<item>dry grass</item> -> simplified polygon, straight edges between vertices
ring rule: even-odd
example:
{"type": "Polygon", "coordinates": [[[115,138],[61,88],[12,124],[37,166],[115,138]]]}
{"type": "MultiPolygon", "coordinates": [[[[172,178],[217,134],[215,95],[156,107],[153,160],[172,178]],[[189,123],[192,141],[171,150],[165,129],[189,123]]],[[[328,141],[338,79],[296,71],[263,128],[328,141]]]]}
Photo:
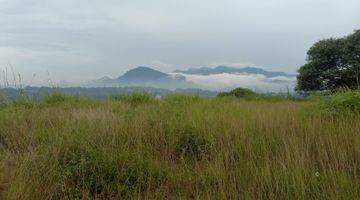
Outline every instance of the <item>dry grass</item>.
{"type": "Polygon", "coordinates": [[[65,99],[40,102],[20,103],[1,108],[0,113],[0,199],[118,199],[122,198],[141,199],[192,198],[223,199],[357,199],[360,195],[360,115],[352,112],[336,115],[313,114],[306,111],[311,108],[312,102],[303,102],[283,101],[279,102],[243,101],[228,99],[212,99],[208,100],[191,97],[174,96],[162,101],[132,102],[114,100],[102,101],[75,99],[65,99]]]}

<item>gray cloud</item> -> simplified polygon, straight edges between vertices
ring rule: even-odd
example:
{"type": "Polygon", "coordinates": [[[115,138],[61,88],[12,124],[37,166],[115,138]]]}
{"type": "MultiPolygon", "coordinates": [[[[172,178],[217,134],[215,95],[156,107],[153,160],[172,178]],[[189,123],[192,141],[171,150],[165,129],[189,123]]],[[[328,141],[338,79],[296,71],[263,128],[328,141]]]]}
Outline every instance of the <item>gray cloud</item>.
{"type": "Polygon", "coordinates": [[[134,66],[159,64],[158,68],[168,71],[195,66],[205,66],[224,63],[250,63],[271,70],[294,72],[304,62],[307,49],[320,38],[343,36],[360,27],[360,12],[358,12],[360,1],[356,0],[337,1],[333,0],[270,0],[266,1],[260,0],[249,1],[239,0],[156,0],[152,1],[138,0],[109,0],[105,1],[91,0],[0,0],[0,67],[5,67],[9,62],[29,80],[35,72],[40,77],[45,77],[48,70],[56,81],[64,79],[71,81],[89,80],[104,75],[115,76],[134,66]]]}

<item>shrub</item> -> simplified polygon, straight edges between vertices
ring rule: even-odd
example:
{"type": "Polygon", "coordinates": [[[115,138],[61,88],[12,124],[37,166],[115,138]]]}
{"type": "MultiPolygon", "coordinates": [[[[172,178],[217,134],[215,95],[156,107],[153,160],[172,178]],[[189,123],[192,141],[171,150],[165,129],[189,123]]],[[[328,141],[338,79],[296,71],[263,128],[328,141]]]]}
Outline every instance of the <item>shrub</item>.
{"type": "Polygon", "coordinates": [[[259,97],[260,95],[249,89],[241,88],[237,88],[235,89],[234,89],[229,92],[222,92],[218,94],[218,97],[233,97],[247,99],[255,99],[259,97]]]}
{"type": "Polygon", "coordinates": [[[98,101],[94,99],[90,99],[83,97],[77,96],[67,95],[60,93],[54,93],[50,95],[44,97],[43,100],[39,106],[40,107],[62,106],[74,108],[74,107],[91,106],[96,105],[98,101]]]}
{"type": "Polygon", "coordinates": [[[131,104],[132,105],[136,105],[150,102],[154,100],[152,96],[149,93],[145,92],[135,92],[128,95],[120,95],[111,97],[112,100],[126,102],[131,104]]]}
{"type": "Polygon", "coordinates": [[[43,100],[45,104],[50,105],[57,105],[62,103],[66,101],[67,99],[68,98],[64,95],[60,93],[54,93],[50,95],[45,97],[44,100],[43,100]]]}
{"type": "Polygon", "coordinates": [[[36,104],[37,103],[29,99],[25,98],[24,99],[16,100],[11,103],[12,106],[16,108],[23,109],[31,109],[35,107],[36,104]]]}
{"type": "Polygon", "coordinates": [[[74,153],[69,159],[61,162],[62,175],[64,184],[66,185],[64,193],[66,193],[63,195],[72,198],[81,198],[85,194],[81,194],[85,191],[91,196],[96,194],[101,195],[110,195],[116,191],[113,185],[116,179],[116,165],[112,163],[104,157],[96,157],[90,154],[80,154],[74,153]]]}
{"type": "Polygon", "coordinates": [[[177,144],[176,149],[177,155],[180,157],[201,160],[205,158],[209,155],[212,148],[212,142],[207,138],[203,135],[198,134],[194,129],[194,128],[187,127],[182,131],[180,132],[180,136],[178,141],[177,144]]]}
{"type": "Polygon", "coordinates": [[[336,93],[332,96],[329,97],[322,100],[321,99],[320,107],[322,110],[333,113],[338,113],[343,111],[360,112],[360,90],[344,90],[336,93]]]}
{"type": "Polygon", "coordinates": [[[303,100],[302,96],[293,96],[289,94],[277,93],[266,93],[260,94],[262,93],[257,93],[249,89],[241,88],[237,88],[228,92],[223,92],[219,93],[217,97],[233,97],[246,100],[252,100],[267,101],[274,102],[291,100],[294,101],[303,100]]]}
{"type": "Polygon", "coordinates": [[[131,156],[125,152],[121,152],[117,154],[93,152],[79,151],[76,150],[71,153],[61,156],[60,162],[63,176],[63,182],[66,187],[63,196],[69,197],[70,199],[79,198],[86,198],[96,196],[103,198],[128,197],[134,195],[134,193],[145,191],[151,182],[153,186],[158,186],[166,179],[166,175],[164,171],[154,166],[146,159],[133,155],[131,156]]]}

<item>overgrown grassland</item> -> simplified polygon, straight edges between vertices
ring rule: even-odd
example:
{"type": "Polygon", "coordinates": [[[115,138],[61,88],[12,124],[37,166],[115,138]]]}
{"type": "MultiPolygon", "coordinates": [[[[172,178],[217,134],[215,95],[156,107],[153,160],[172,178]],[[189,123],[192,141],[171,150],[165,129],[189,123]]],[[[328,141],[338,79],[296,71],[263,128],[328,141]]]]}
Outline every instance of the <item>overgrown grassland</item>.
{"type": "Polygon", "coordinates": [[[313,101],[298,102],[292,101],[245,101],[228,98],[203,99],[190,96],[172,96],[160,101],[149,98],[114,98],[104,101],[91,100],[55,95],[40,102],[24,101],[0,106],[0,199],[119,199],[123,198],[172,199],[204,198],[226,199],[357,199],[360,195],[360,115],[355,112],[339,112],[335,115],[313,112],[313,101]]]}

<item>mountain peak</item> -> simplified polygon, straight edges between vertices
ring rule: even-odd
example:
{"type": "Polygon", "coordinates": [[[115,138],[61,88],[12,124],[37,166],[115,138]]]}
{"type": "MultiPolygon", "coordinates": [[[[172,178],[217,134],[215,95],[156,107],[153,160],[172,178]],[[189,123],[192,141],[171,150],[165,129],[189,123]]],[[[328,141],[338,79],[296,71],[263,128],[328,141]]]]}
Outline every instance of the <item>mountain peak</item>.
{"type": "Polygon", "coordinates": [[[101,78],[97,80],[101,81],[108,81],[113,80],[108,76],[104,76],[101,78]]]}
{"type": "Polygon", "coordinates": [[[161,72],[157,70],[152,69],[151,67],[140,66],[138,67],[137,67],[128,71],[118,78],[119,80],[126,81],[136,82],[139,81],[151,81],[156,80],[170,76],[168,74],[161,72]]]}

